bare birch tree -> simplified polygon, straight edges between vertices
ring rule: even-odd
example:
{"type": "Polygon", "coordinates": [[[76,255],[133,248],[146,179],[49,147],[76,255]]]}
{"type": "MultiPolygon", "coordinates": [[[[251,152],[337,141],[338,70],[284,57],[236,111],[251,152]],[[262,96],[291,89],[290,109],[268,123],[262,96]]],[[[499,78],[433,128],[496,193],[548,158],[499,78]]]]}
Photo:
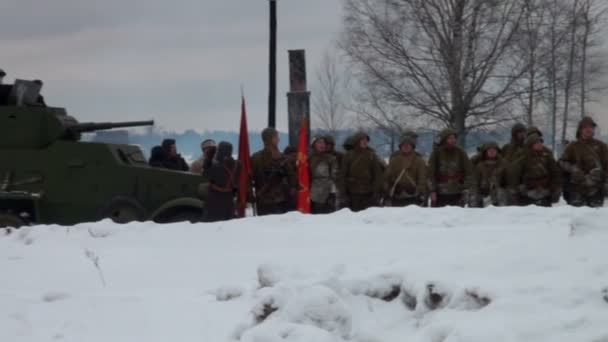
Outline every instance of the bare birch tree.
{"type": "Polygon", "coordinates": [[[514,86],[527,69],[525,65],[514,63],[509,54],[513,51],[515,39],[523,18],[525,0],[345,0],[345,33],[341,45],[353,64],[360,72],[362,83],[365,87],[371,88],[385,100],[399,107],[403,113],[415,117],[423,116],[428,121],[455,129],[459,133],[461,145],[465,142],[465,135],[469,130],[499,123],[509,119],[508,104],[519,95],[519,88],[514,86]]]}

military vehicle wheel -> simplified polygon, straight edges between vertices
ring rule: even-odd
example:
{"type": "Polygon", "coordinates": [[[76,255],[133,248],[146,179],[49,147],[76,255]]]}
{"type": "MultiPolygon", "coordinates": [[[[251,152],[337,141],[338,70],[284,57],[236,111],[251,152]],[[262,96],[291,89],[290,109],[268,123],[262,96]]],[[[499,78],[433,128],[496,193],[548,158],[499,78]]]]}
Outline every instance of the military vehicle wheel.
{"type": "Polygon", "coordinates": [[[24,220],[17,216],[13,214],[7,213],[0,213],[0,233],[2,230],[6,234],[10,234],[11,230],[14,229],[19,228],[25,224],[24,220]]]}
{"type": "Polygon", "coordinates": [[[109,218],[116,223],[122,224],[134,221],[144,221],[146,218],[146,213],[144,208],[136,201],[127,197],[117,197],[109,202],[100,210],[99,219],[109,218]]]}

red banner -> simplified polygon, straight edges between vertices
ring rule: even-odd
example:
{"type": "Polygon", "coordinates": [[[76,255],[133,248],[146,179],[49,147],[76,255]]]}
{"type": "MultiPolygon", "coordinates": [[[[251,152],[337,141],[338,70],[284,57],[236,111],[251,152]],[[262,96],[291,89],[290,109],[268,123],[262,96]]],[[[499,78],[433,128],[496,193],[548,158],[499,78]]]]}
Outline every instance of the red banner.
{"type": "Polygon", "coordinates": [[[250,154],[248,134],[246,115],[245,99],[242,95],[241,112],[241,117],[239,139],[238,159],[242,168],[239,177],[239,187],[237,203],[237,213],[238,217],[245,217],[245,211],[247,204],[247,194],[250,183],[251,164],[250,159],[250,154]]]}
{"type": "Polygon", "coordinates": [[[311,213],[310,196],[310,181],[309,176],[308,153],[308,124],[305,118],[302,122],[299,137],[297,166],[298,170],[298,180],[299,184],[297,202],[297,209],[303,213],[311,213]]]}

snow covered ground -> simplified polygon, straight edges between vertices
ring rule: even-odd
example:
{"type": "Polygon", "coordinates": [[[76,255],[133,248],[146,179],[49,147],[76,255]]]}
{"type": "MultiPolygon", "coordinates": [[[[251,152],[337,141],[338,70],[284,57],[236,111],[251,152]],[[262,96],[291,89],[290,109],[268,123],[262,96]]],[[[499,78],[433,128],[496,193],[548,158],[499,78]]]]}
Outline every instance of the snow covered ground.
{"type": "Polygon", "coordinates": [[[68,227],[51,226],[27,228],[0,239],[0,341],[76,341],[80,342],[165,341],[327,342],[332,341],[377,342],[575,341],[608,342],[608,209],[577,209],[561,207],[550,209],[535,208],[441,209],[372,209],[356,215],[345,210],[329,216],[308,216],[297,214],[238,220],[224,223],[159,225],[142,223],[119,226],[106,222],[68,227]]]}

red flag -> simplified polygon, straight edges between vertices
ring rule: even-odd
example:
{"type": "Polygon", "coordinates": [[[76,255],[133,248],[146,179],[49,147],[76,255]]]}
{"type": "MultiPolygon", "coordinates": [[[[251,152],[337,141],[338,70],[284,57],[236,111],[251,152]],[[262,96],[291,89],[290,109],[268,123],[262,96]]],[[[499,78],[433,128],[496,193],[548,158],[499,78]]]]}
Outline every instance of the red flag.
{"type": "Polygon", "coordinates": [[[305,118],[302,122],[299,137],[297,166],[298,170],[298,180],[299,184],[297,202],[297,209],[303,213],[311,213],[310,196],[310,181],[309,176],[308,153],[308,125],[305,118]]]}
{"type": "Polygon", "coordinates": [[[237,203],[237,213],[239,217],[245,217],[245,211],[247,204],[247,193],[249,188],[250,182],[251,165],[250,158],[250,154],[247,125],[245,99],[242,95],[241,112],[241,117],[239,139],[238,159],[241,166],[241,171],[239,177],[239,189],[237,203]]]}

